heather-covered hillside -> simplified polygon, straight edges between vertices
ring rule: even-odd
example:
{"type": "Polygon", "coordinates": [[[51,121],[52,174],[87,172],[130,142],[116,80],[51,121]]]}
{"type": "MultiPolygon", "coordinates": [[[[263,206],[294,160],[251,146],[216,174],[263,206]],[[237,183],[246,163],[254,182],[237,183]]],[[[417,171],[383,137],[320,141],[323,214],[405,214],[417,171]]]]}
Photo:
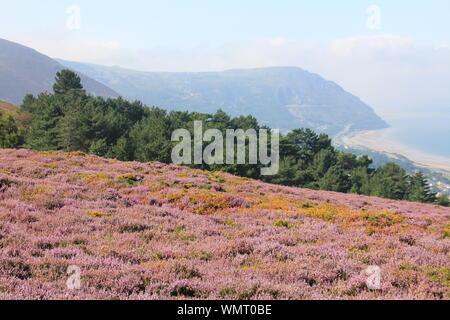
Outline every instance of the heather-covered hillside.
{"type": "Polygon", "coordinates": [[[13,105],[6,102],[0,101],[0,112],[7,114],[15,114],[17,112],[18,108],[13,105]]]}
{"type": "Polygon", "coordinates": [[[194,298],[251,299],[449,299],[450,209],[431,205],[403,202],[360,196],[282,187],[220,173],[212,173],[158,163],[121,162],[78,153],[38,152],[23,150],[0,150],[0,298],[47,299],[63,298],[178,299],[194,298]],[[365,268],[375,264],[382,269],[381,290],[369,290],[366,285],[365,268]],[[81,271],[81,290],[69,290],[66,285],[68,266],[78,266],[81,271]]]}

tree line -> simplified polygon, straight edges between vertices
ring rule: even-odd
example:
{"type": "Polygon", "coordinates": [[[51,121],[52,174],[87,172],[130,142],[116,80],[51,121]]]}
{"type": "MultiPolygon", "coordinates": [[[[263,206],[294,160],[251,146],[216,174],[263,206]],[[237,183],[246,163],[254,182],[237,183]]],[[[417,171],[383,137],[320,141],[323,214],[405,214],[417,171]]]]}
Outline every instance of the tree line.
{"type": "MultiPolygon", "coordinates": [[[[0,148],[16,148],[21,147],[44,151],[54,150],[67,151],[79,151],[104,157],[127,161],[135,160],[143,162],[156,161],[171,163],[171,150],[176,143],[171,141],[172,131],[183,127],[193,132],[195,121],[203,121],[203,130],[218,129],[224,133],[228,129],[270,129],[260,125],[253,116],[232,117],[220,110],[213,114],[175,111],[169,112],[156,107],[148,108],[138,101],[132,102],[120,98],[108,99],[88,95],[82,86],[79,76],[70,70],[63,70],[57,73],[52,93],[42,93],[37,96],[26,95],[17,115],[0,115],[0,148]]],[[[436,204],[450,206],[450,200],[446,197],[437,195],[430,190],[429,183],[422,172],[409,176],[404,169],[392,162],[378,168],[373,168],[371,159],[367,156],[357,156],[351,153],[341,152],[335,149],[330,138],[324,134],[318,134],[309,129],[296,129],[280,137],[280,172],[274,176],[261,176],[260,165],[210,165],[204,164],[191,166],[202,170],[224,171],[237,175],[261,180],[271,183],[290,186],[375,196],[384,198],[436,204]]]]}

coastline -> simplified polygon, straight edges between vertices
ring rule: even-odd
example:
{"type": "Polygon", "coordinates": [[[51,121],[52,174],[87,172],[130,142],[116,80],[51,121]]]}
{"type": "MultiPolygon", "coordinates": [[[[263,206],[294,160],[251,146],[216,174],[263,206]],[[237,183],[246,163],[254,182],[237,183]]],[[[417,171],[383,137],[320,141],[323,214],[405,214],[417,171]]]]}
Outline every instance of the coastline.
{"type": "Polygon", "coordinates": [[[446,170],[450,172],[450,158],[431,154],[416,150],[413,148],[403,145],[388,138],[389,128],[377,130],[360,131],[348,136],[339,137],[344,145],[353,146],[365,147],[376,151],[402,155],[415,163],[416,165],[429,168],[436,168],[446,170]]]}

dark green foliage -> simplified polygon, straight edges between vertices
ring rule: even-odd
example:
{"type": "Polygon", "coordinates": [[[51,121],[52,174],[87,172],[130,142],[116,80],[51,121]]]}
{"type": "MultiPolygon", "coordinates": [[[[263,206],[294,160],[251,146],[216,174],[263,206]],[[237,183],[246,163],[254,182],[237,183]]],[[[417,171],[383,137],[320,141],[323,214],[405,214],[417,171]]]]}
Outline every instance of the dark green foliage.
{"type": "Polygon", "coordinates": [[[385,198],[400,200],[404,199],[406,194],[407,188],[407,175],[404,169],[393,163],[388,163],[388,164],[380,168],[374,173],[370,183],[371,185],[371,190],[370,195],[385,198]]]}
{"type": "Polygon", "coordinates": [[[16,123],[16,121],[12,115],[4,116],[0,110],[0,148],[14,148],[19,146],[23,142],[23,138],[16,123]]]}
{"type": "Polygon", "coordinates": [[[82,90],[83,88],[81,84],[81,80],[80,78],[75,72],[65,69],[66,70],[62,70],[56,74],[56,81],[54,85],[53,86],[53,90],[55,94],[62,95],[66,94],[69,90],[82,90]]]}
{"type": "Polygon", "coordinates": [[[36,100],[35,97],[31,94],[27,94],[24,98],[21,106],[21,110],[23,111],[32,112],[34,108],[37,105],[35,104],[36,100]]]}
{"type": "MultiPolygon", "coordinates": [[[[185,112],[168,112],[155,107],[148,108],[139,102],[130,102],[123,99],[105,99],[87,95],[83,89],[77,75],[70,71],[64,70],[57,74],[57,81],[54,86],[55,94],[41,94],[37,97],[26,95],[19,114],[21,126],[19,130],[13,118],[0,118],[0,142],[2,147],[16,147],[23,144],[20,135],[21,129],[25,135],[25,147],[41,150],[81,151],[102,156],[127,161],[157,161],[170,163],[172,149],[176,143],[171,141],[172,132],[176,129],[188,129],[193,137],[194,121],[203,121],[203,131],[210,129],[218,129],[224,136],[227,129],[259,130],[261,127],[253,116],[232,118],[221,110],[214,114],[205,114],[185,112]]],[[[351,153],[340,152],[333,147],[331,139],[325,134],[317,134],[309,129],[296,129],[280,138],[280,169],[278,174],[273,176],[261,176],[261,164],[191,165],[196,168],[215,171],[219,170],[242,176],[263,180],[270,183],[324,190],[370,195],[393,199],[435,203],[448,206],[448,199],[443,197],[436,199],[436,195],[431,192],[425,177],[421,172],[410,177],[398,164],[390,163],[377,169],[371,169],[372,161],[368,156],[357,156],[351,153]]],[[[249,150],[249,141],[248,136],[245,140],[245,148],[249,150]]],[[[204,142],[205,147],[211,142],[204,142]]]]}
{"type": "Polygon", "coordinates": [[[279,174],[271,177],[266,177],[265,180],[272,183],[284,185],[289,186],[306,186],[312,182],[315,179],[310,170],[304,170],[301,165],[301,161],[297,159],[293,156],[286,156],[281,158],[280,163],[280,167],[279,174]]]}
{"type": "Polygon", "coordinates": [[[62,149],[66,151],[87,151],[90,146],[90,135],[92,126],[90,121],[91,117],[90,111],[85,106],[85,97],[83,92],[79,91],[69,91],[64,98],[61,102],[63,115],[60,119],[56,127],[57,133],[57,143],[58,149],[62,149]]]}
{"type": "Polygon", "coordinates": [[[450,207],[450,199],[447,197],[442,195],[438,197],[437,196],[436,204],[441,206],[450,207]]]}
{"type": "Polygon", "coordinates": [[[60,104],[56,96],[48,94],[40,94],[33,104],[32,111],[32,121],[27,135],[25,139],[27,147],[37,150],[56,150],[58,147],[57,139],[58,135],[57,130],[57,126],[61,118],[64,114],[60,104]]]}
{"type": "Polygon", "coordinates": [[[315,155],[319,152],[324,149],[333,149],[331,145],[331,139],[327,135],[323,134],[318,135],[310,129],[296,129],[284,136],[280,143],[280,150],[281,156],[293,156],[299,159],[306,165],[310,164],[313,160],[315,155]]]}
{"type": "Polygon", "coordinates": [[[369,195],[371,194],[371,172],[372,170],[365,166],[361,166],[354,169],[350,177],[351,188],[350,193],[369,195]]]}
{"type": "Polygon", "coordinates": [[[152,108],[147,116],[142,120],[134,125],[130,133],[130,139],[128,140],[134,147],[134,152],[131,156],[136,160],[144,162],[153,161],[158,161],[167,163],[171,161],[171,146],[172,148],[171,137],[170,122],[166,112],[160,109],[152,108]]]}
{"type": "Polygon", "coordinates": [[[436,194],[432,192],[430,187],[425,176],[420,172],[416,174],[408,177],[408,186],[405,197],[405,200],[417,202],[429,203],[433,203],[437,201],[436,194]]]}
{"type": "Polygon", "coordinates": [[[328,169],[324,176],[320,179],[318,183],[321,190],[327,190],[339,192],[348,192],[351,187],[351,182],[348,175],[345,172],[343,168],[339,165],[334,165],[328,169]]]}

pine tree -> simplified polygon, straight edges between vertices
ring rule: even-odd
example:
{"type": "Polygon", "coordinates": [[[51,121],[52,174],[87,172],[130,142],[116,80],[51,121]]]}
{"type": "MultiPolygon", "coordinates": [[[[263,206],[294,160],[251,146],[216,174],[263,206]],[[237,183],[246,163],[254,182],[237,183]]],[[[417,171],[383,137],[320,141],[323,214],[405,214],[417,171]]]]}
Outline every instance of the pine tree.
{"type": "Polygon", "coordinates": [[[126,137],[123,137],[119,138],[116,144],[112,149],[112,153],[111,154],[113,158],[123,161],[128,161],[132,160],[133,156],[133,151],[132,147],[130,143],[130,139],[126,137]]]}
{"type": "Polygon", "coordinates": [[[450,207],[450,199],[446,196],[442,195],[438,197],[437,196],[436,204],[441,206],[450,207]]]}
{"type": "Polygon", "coordinates": [[[351,187],[350,183],[349,178],[345,173],[343,169],[340,165],[334,165],[329,169],[323,177],[319,181],[319,188],[322,190],[326,190],[340,192],[348,192],[351,187]]]}
{"type": "Polygon", "coordinates": [[[310,129],[296,129],[291,132],[281,139],[280,144],[280,152],[281,156],[294,156],[301,160],[305,165],[309,165],[313,160],[315,155],[319,152],[324,149],[332,149],[331,140],[327,135],[323,134],[318,135],[310,129]]]}
{"type": "Polygon", "coordinates": [[[25,139],[26,143],[26,147],[36,150],[58,150],[57,135],[57,125],[59,121],[64,114],[60,105],[54,95],[46,94],[40,94],[36,102],[37,107],[33,109],[31,126],[25,139]]]}
{"type": "Polygon", "coordinates": [[[334,164],[335,166],[337,162],[337,158],[335,150],[330,149],[323,149],[316,153],[315,155],[310,169],[314,176],[316,180],[318,180],[324,176],[334,164]]]}
{"type": "Polygon", "coordinates": [[[436,194],[432,192],[427,180],[421,171],[416,174],[409,177],[408,182],[408,186],[405,197],[405,200],[409,201],[427,203],[432,203],[436,201],[436,194]]]}
{"type": "Polygon", "coordinates": [[[171,161],[171,150],[172,144],[170,139],[172,133],[169,129],[169,125],[167,116],[164,110],[154,108],[150,111],[150,115],[135,125],[130,132],[130,141],[134,159],[145,162],[152,161],[158,161],[168,163],[171,161]]]}
{"type": "Polygon", "coordinates": [[[90,154],[94,154],[102,157],[106,157],[108,154],[109,150],[111,150],[111,148],[107,143],[105,138],[100,138],[102,139],[94,140],[92,143],[89,148],[88,153],[90,154]]]}
{"type": "Polygon", "coordinates": [[[65,69],[58,72],[57,71],[56,77],[56,81],[54,85],[53,86],[53,90],[55,94],[62,95],[66,94],[68,91],[73,89],[78,90],[82,90],[83,88],[80,77],[74,72],[70,70],[66,69],[65,69]]]}
{"type": "Polygon", "coordinates": [[[88,152],[91,142],[91,133],[93,129],[91,121],[92,117],[92,113],[87,104],[88,98],[83,90],[70,90],[63,95],[57,95],[56,98],[58,105],[61,105],[63,115],[56,125],[58,149],[66,151],[79,151],[88,152]]]}
{"type": "Polygon", "coordinates": [[[406,192],[408,184],[407,183],[407,175],[404,169],[394,163],[391,162],[376,170],[371,180],[371,195],[379,197],[400,200],[404,199],[406,192]]]}
{"type": "Polygon", "coordinates": [[[57,126],[57,135],[58,149],[69,152],[74,151],[79,151],[88,152],[90,145],[89,134],[91,129],[89,125],[89,119],[86,118],[86,114],[83,113],[81,108],[74,108],[72,111],[67,113],[62,117],[57,126]]]}
{"type": "Polygon", "coordinates": [[[350,192],[352,193],[369,195],[371,191],[371,186],[369,169],[366,167],[361,166],[356,168],[351,172],[350,177],[352,187],[351,188],[350,192]]]}
{"type": "Polygon", "coordinates": [[[0,148],[14,148],[19,146],[22,141],[22,138],[20,134],[15,120],[13,116],[11,115],[4,117],[0,109],[0,148]]]}

